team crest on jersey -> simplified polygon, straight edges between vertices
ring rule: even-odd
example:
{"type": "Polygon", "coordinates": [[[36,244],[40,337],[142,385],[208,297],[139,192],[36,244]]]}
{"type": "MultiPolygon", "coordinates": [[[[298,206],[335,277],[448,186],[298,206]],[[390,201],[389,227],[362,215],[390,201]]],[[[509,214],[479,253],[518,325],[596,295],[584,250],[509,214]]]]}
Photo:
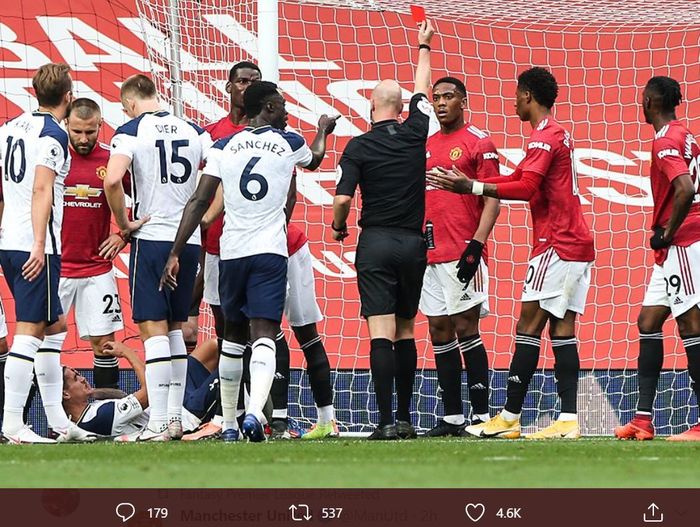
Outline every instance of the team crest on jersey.
{"type": "Polygon", "coordinates": [[[96,170],[96,175],[100,180],[104,180],[106,176],[107,172],[105,166],[99,166],[96,170]]]}
{"type": "Polygon", "coordinates": [[[454,147],[450,152],[449,156],[452,161],[456,161],[457,160],[461,157],[463,152],[461,148],[459,147],[454,147]]]}

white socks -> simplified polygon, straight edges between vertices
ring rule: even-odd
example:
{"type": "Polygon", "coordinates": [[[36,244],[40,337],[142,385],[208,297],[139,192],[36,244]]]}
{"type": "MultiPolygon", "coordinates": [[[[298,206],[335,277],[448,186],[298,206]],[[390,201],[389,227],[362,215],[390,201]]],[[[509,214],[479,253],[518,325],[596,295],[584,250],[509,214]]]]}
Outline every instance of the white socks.
{"type": "Polygon", "coordinates": [[[223,419],[222,430],[232,429],[237,430],[238,424],[236,419],[240,385],[243,372],[243,354],[245,349],[244,345],[224,340],[222,343],[219,364],[220,390],[223,419]]]}
{"type": "Polygon", "coordinates": [[[519,412],[518,414],[512,413],[504,409],[500,412],[501,417],[506,420],[508,421],[512,421],[519,420],[521,415],[519,412]]]}
{"type": "Polygon", "coordinates": [[[326,406],[317,408],[318,420],[318,425],[323,425],[335,420],[335,411],[333,405],[326,406]]]}
{"type": "Polygon", "coordinates": [[[187,369],[187,352],[183,337],[183,330],[173,330],[168,333],[171,363],[171,376],[167,404],[167,414],[168,422],[175,420],[182,421],[182,410],[185,392],[187,369]]]}
{"type": "Polygon", "coordinates": [[[454,425],[460,425],[464,424],[465,420],[465,418],[463,414],[458,414],[460,415],[446,415],[443,419],[446,423],[454,425]]]}
{"type": "Polygon", "coordinates": [[[250,380],[251,386],[250,401],[248,407],[247,413],[252,414],[262,422],[263,414],[262,410],[267,401],[274,378],[276,367],[276,358],[275,343],[273,339],[264,337],[256,340],[252,346],[252,352],[250,366],[250,380]]]}
{"type": "Polygon", "coordinates": [[[155,336],[144,341],[146,364],[146,381],[150,412],[148,428],[154,432],[162,432],[167,426],[168,404],[172,370],[171,365],[170,342],[168,336],[155,336]]]}
{"type": "Polygon", "coordinates": [[[8,434],[13,434],[23,427],[23,413],[32,383],[35,356],[42,342],[40,339],[27,335],[15,335],[11,349],[6,361],[4,374],[5,386],[5,392],[4,413],[2,431],[8,434]]]}
{"type": "Polygon", "coordinates": [[[67,334],[65,332],[52,335],[46,335],[36,355],[34,366],[44,409],[46,414],[49,426],[56,432],[65,432],[72,425],[62,406],[63,382],[63,370],[60,363],[60,352],[67,334]]]}

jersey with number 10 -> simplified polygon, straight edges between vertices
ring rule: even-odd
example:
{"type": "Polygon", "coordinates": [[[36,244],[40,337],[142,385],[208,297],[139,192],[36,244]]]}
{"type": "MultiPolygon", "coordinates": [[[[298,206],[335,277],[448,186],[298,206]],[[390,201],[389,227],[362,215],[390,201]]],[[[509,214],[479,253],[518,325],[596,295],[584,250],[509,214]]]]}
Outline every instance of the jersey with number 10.
{"type": "MultiPolygon", "coordinates": [[[[672,240],[673,245],[686,247],[700,240],[700,195],[698,191],[700,180],[700,149],[692,133],[680,121],[674,120],[663,127],[656,133],[652,148],[652,152],[650,176],[654,206],[652,228],[666,227],[671,217],[674,203],[674,195],[673,180],[682,175],[689,174],[694,185],[695,193],[690,210],[672,240]]],[[[667,250],[655,251],[655,261],[660,265],[666,260],[667,250]]]]}
{"type": "Polygon", "coordinates": [[[287,257],[287,244],[285,206],[295,165],[306,168],[311,162],[314,156],[302,137],[295,133],[264,126],[255,129],[248,127],[233,135],[216,142],[209,153],[204,173],[222,179],[225,216],[223,233],[221,239],[221,260],[227,260],[260,254],[276,254],[287,257]]]}
{"type": "Polygon", "coordinates": [[[64,182],[70,167],[70,155],[68,149],[68,134],[52,114],[45,112],[27,112],[0,126],[0,172],[2,176],[2,193],[5,204],[0,235],[0,250],[31,252],[34,240],[31,217],[32,200],[36,166],[45,166],[55,173],[52,210],[47,227],[45,250],[46,254],[57,255],[61,253],[61,230],[63,211],[64,182]]]}
{"type": "MultiPolygon", "coordinates": [[[[185,205],[195,191],[198,170],[211,143],[210,135],[199,127],[163,111],[145,113],[118,128],[111,142],[111,155],[125,155],[131,159],[133,214],[135,220],[149,216],[150,220],[134,233],[135,238],[154,241],[174,241],[185,205]]],[[[200,232],[197,228],[187,243],[200,244],[200,232]]]]}
{"type": "Polygon", "coordinates": [[[527,142],[525,158],[520,162],[511,178],[515,181],[520,179],[524,172],[533,172],[543,176],[541,186],[529,202],[531,211],[533,228],[533,251],[531,257],[537,256],[545,252],[549,247],[553,247],[560,258],[565,261],[589,262],[594,260],[595,254],[591,231],[583,216],[574,167],[572,139],[568,131],[551,118],[545,118],[534,129],[527,142]]]}

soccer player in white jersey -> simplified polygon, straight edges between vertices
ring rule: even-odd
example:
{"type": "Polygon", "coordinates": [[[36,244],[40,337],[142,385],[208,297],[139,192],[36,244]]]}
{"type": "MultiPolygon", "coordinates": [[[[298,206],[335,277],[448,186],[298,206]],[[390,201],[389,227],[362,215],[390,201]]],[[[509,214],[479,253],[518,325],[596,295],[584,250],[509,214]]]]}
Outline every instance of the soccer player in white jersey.
{"type": "Polygon", "coordinates": [[[182,332],[182,323],[187,321],[200,251],[200,232],[193,232],[182,252],[182,265],[178,276],[179,286],[171,291],[159,289],[160,273],[167,260],[185,205],[196,188],[196,173],[212,140],[203,129],[161,110],[153,81],[144,75],[138,74],[126,79],[121,88],[121,103],[131,120],[117,129],[111,143],[112,148],[104,187],[110,207],[123,234],[132,236],[129,276],[133,320],[138,324],[146,355],[146,375],[151,411],[149,425],[139,439],[159,441],[182,438],[181,418],[187,365],[187,354],[182,332]],[[122,179],[127,170],[132,175],[133,220],[127,217],[122,179]]]}
{"type": "Polygon", "coordinates": [[[275,338],[278,333],[285,302],[287,273],[287,247],[285,206],[294,187],[292,180],[295,166],[313,170],[319,166],[325,154],[326,137],[334,128],[336,120],[325,115],[320,117],[318,133],[310,149],[300,135],[285,131],[287,116],[284,98],[274,83],[259,80],[248,87],[244,95],[244,107],[250,126],[239,132],[216,142],[208,155],[206,167],[195,194],[185,210],[161,283],[171,288],[178,288],[178,272],[184,244],[197,227],[220,182],[223,186],[225,217],[221,246],[220,279],[219,289],[225,321],[224,338],[219,366],[224,423],[222,437],[224,441],[236,441],[239,435],[235,414],[241,376],[243,369],[242,358],[249,332],[252,345],[250,369],[251,390],[246,416],[243,422],[243,434],[253,442],[263,441],[265,437],[261,423],[263,407],[268,398],[275,371],[275,338]]]}
{"type": "Polygon", "coordinates": [[[38,111],[24,113],[0,127],[0,166],[3,172],[2,183],[5,204],[0,235],[0,264],[15,301],[16,333],[5,367],[5,398],[2,434],[11,443],[44,443],[53,441],[36,435],[24,422],[23,410],[35,371],[49,425],[59,436],[60,441],[85,440],[91,437],[71,423],[61,406],[61,380],[60,351],[66,335],[66,327],[58,295],[61,243],[60,235],[63,212],[64,181],[70,166],[67,134],[61,123],[72,100],[72,82],[67,65],[50,63],[38,69],[32,81],[39,104],[38,111]]]}

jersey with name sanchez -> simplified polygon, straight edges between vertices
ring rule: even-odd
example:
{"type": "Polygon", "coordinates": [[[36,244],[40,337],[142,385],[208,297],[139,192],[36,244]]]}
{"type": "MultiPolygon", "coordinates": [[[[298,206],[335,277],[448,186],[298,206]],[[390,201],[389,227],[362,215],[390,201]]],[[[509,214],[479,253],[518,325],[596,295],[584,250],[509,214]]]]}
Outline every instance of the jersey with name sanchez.
{"type": "MultiPolygon", "coordinates": [[[[211,144],[209,134],[196,125],[163,111],[145,113],[118,128],[111,142],[112,155],[124,155],[131,159],[133,214],[135,220],[150,216],[150,220],[134,233],[135,238],[156,241],[174,241],[185,205],[195,191],[197,180],[197,172],[211,144]]],[[[187,243],[200,244],[200,232],[197,228],[187,243]]]]}
{"type": "Polygon", "coordinates": [[[226,260],[261,254],[276,254],[288,257],[286,228],[285,207],[292,177],[295,166],[306,167],[312,162],[313,153],[299,134],[264,126],[257,128],[249,127],[233,135],[216,142],[209,153],[204,173],[222,179],[225,213],[224,226],[221,242],[221,259],[226,260]]]}
{"type": "Polygon", "coordinates": [[[27,112],[5,123],[0,129],[0,171],[2,175],[2,191],[4,202],[4,210],[0,232],[0,250],[31,252],[34,239],[31,218],[31,208],[36,166],[47,167],[55,173],[52,210],[47,227],[45,254],[61,254],[61,229],[63,213],[64,182],[70,167],[70,156],[68,148],[68,136],[66,131],[53,115],[47,112],[27,112]]]}

